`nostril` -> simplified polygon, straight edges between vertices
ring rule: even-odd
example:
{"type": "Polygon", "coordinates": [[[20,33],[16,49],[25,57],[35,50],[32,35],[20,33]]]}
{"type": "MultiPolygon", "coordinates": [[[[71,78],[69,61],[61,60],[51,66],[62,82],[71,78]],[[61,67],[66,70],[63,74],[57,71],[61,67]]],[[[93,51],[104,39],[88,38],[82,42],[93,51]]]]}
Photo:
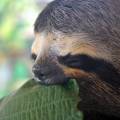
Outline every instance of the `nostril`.
{"type": "Polygon", "coordinates": [[[37,77],[41,80],[45,80],[46,77],[45,74],[43,74],[40,70],[37,74],[36,72],[36,77],[37,77]]]}
{"type": "Polygon", "coordinates": [[[39,75],[42,79],[43,78],[46,76],[44,74],[40,72],[39,75]]]}

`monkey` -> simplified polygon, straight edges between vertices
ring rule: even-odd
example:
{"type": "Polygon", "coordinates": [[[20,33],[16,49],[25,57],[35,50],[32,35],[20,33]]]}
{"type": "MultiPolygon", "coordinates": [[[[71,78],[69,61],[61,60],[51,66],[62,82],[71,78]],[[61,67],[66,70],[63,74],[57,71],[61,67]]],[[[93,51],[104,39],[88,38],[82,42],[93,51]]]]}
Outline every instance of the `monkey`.
{"type": "Polygon", "coordinates": [[[42,84],[47,85],[60,85],[65,84],[71,79],[75,79],[79,87],[79,95],[81,100],[78,104],[78,109],[84,112],[84,120],[120,120],[120,0],[54,0],[46,6],[43,10],[38,16],[36,20],[34,25],[35,37],[31,50],[31,55],[34,60],[34,64],[32,70],[35,80],[42,84]]]}

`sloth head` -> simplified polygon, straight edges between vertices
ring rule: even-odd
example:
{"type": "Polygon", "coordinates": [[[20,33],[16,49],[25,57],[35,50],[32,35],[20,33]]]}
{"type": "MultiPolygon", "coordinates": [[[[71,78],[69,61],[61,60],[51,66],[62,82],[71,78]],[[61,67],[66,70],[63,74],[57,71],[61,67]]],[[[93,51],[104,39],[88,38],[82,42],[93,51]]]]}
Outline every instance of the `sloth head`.
{"type": "Polygon", "coordinates": [[[34,64],[32,70],[34,74],[35,79],[40,82],[44,84],[63,84],[67,82],[69,78],[75,78],[80,77],[81,74],[85,75],[84,71],[80,71],[79,66],[80,66],[79,61],[81,56],[82,61],[80,62],[85,61],[83,60],[88,57],[87,56],[86,54],[93,54],[93,55],[95,54],[91,51],[88,52],[87,49],[89,46],[89,49],[93,49],[92,46],[90,46],[86,44],[84,44],[84,38],[85,36],[81,34],[81,36],[77,35],[66,35],[57,31],[51,32],[45,31],[41,31],[43,32],[35,32],[35,41],[33,42],[32,49],[32,57],[34,60],[34,64]],[[81,37],[81,41],[79,40],[81,37]],[[81,55],[78,54],[82,53],[81,54],[81,55]]]}
{"type": "MultiPolygon", "coordinates": [[[[73,7],[72,1],[60,1],[56,0],[49,4],[40,14],[36,20],[34,28],[35,34],[35,39],[33,43],[31,53],[34,60],[34,64],[32,70],[34,74],[35,79],[40,82],[44,84],[63,84],[67,82],[71,78],[79,79],[93,76],[97,76],[101,79],[108,82],[114,77],[110,77],[110,73],[112,76],[116,71],[111,63],[118,60],[112,61],[111,55],[111,51],[113,51],[111,42],[110,41],[111,33],[109,37],[109,31],[108,27],[101,27],[102,19],[98,22],[97,18],[98,18],[99,11],[96,11],[96,14],[94,14],[95,10],[91,11],[91,14],[87,14],[86,4],[83,8],[82,2],[76,1],[73,7]],[[93,16],[95,19],[91,22],[90,17],[93,16]],[[106,73],[106,75],[102,74],[106,73]]],[[[107,21],[106,26],[107,26],[109,21],[107,21]]],[[[115,83],[112,79],[113,83],[115,83]]]]}

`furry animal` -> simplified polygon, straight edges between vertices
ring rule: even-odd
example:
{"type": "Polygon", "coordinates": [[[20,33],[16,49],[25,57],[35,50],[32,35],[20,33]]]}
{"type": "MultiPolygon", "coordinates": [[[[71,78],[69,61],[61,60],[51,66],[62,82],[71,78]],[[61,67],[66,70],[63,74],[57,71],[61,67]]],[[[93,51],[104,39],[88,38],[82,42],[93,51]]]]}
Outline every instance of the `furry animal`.
{"type": "Polygon", "coordinates": [[[120,0],[56,0],[47,5],[47,6],[39,15],[35,22],[34,30],[35,32],[35,40],[32,46],[32,57],[35,61],[34,65],[32,69],[36,80],[43,84],[47,85],[60,84],[65,84],[71,78],[75,78],[79,86],[79,95],[82,100],[78,103],[78,108],[84,112],[84,120],[120,120],[120,0]]]}

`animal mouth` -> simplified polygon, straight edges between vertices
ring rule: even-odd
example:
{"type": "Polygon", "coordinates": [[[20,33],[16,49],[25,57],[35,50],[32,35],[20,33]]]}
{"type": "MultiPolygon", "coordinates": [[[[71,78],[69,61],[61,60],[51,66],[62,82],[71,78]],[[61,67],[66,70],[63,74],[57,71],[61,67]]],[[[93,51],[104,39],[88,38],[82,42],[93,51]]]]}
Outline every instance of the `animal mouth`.
{"type": "Polygon", "coordinates": [[[66,78],[59,78],[55,77],[47,78],[44,80],[39,79],[38,77],[34,76],[34,78],[33,79],[37,82],[43,85],[48,85],[46,86],[51,85],[59,85],[66,84],[69,80],[69,78],[64,77],[66,78]]]}

